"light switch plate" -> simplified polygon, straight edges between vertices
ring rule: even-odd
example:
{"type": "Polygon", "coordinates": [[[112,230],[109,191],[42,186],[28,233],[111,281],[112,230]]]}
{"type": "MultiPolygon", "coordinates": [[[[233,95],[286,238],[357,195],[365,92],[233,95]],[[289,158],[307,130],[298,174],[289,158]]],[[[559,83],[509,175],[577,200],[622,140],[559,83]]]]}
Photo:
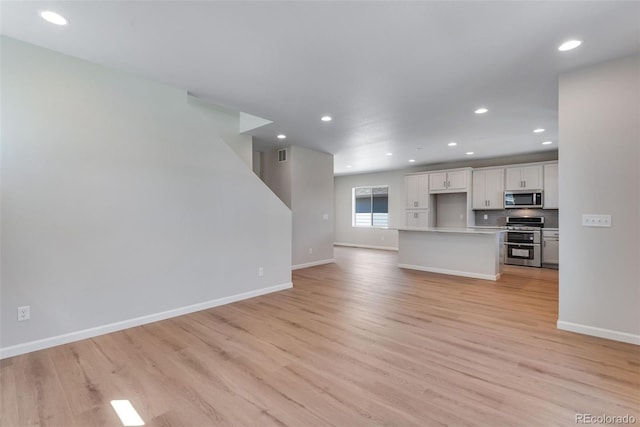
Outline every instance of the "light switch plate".
{"type": "Polygon", "coordinates": [[[611,227],[612,220],[611,219],[611,215],[602,215],[586,214],[582,214],[582,226],[589,227],[611,227]]]}

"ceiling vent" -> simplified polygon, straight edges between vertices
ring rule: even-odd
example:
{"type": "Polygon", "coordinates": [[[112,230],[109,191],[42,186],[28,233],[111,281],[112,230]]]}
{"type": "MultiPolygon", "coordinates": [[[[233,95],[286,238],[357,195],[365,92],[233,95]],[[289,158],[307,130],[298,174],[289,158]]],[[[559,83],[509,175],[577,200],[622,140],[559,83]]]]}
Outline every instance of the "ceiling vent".
{"type": "Polygon", "coordinates": [[[287,149],[279,149],[278,152],[278,162],[286,162],[287,160],[287,149]]]}

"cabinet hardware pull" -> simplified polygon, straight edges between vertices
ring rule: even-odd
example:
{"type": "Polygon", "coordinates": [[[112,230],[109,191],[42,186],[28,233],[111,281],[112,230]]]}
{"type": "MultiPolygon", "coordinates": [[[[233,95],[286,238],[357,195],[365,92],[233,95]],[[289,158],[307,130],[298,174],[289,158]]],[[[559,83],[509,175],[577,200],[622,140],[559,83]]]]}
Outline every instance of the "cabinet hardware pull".
{"type": "Polygon", "coordinates": [[[443,181],[443,187],[446,188],[446,181],[443,181]]]}
{"type": "Polygon", "coordinates": [[[418,202],[416,201],[414,201],[414,207],[417,207],[418,206],[418,202]]]}

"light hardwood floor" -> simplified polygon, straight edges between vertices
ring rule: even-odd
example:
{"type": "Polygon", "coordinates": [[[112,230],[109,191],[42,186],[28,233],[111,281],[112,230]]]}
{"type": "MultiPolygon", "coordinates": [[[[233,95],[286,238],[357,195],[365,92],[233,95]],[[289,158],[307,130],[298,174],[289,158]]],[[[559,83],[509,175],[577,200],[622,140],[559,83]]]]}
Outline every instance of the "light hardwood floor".
{"type": "Polygon", "coordinates": [[[459,425],[500,426],[574,426],[576,413],[635,416],[640,425],[640,347],[557,330],[557,271],[511,267],[498,283],[398,269],[394,252],[337,247],[335,264],[293,271],[293,289],[91,339],[1,361],[1,426],[121,426],[109,403],[113,399],[128,399],[149,426],[367,426],[371,425],[416,426],[459,425]]]}

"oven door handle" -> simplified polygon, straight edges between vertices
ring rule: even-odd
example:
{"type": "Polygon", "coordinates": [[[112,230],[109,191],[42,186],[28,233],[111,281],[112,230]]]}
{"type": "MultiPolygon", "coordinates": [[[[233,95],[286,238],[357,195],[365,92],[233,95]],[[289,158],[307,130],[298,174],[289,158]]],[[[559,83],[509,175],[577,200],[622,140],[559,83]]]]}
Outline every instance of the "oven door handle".
{"type": "Polygon", "coordinates": [[[532,247],[541,246],[538,244],[520,243],[506,242],[505,241],[505,245],[510,246],[521,246],[532,247]]]}

